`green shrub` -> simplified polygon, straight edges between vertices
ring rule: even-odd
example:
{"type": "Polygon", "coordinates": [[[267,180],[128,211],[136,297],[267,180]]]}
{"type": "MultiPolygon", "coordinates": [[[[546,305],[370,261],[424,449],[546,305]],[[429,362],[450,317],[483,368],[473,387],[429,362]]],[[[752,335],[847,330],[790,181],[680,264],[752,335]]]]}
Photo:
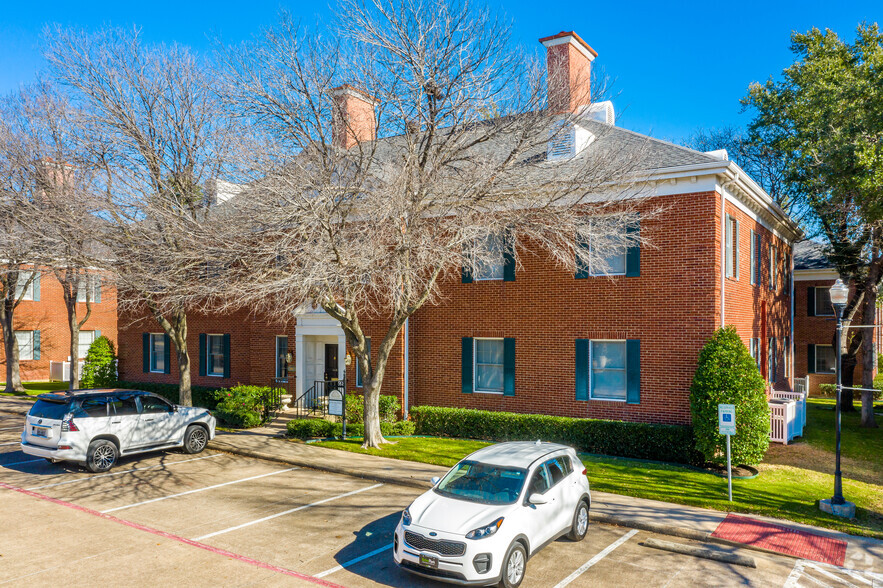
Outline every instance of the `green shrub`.
{"type": "MultiPolygon", "coordinates": [[[[392,423],[397,422],[401,406],[396,396],[388,395],[381,395],[379,399],[379,412],[381,422],[392,423]]],[[[355,393],[347,393],[346,402],[346,417],[348,423],[363,423],[364,399],[363,394],[355,393]]]]}
{"type": "Polygon", "coordinates": [[[833,384],[819,384],[819,390],[822,395],[826,397],[834,397],[836,394],[836,386],[833,384]]]}
{"type": "MultiPolygon", "coordinates": [[[[179,403],[179,388],[177,384],[170,384],[146,382],[124,381],[118,381],[115,386],[119,388],[138,390],[150,392],[157,394],[176,404],[179,403]]],[[[216,394],[219,389],[215,388],[197,386],[193,386],[191,390],[193,405],[214,410],[217,403],[216,394]]]]}
{"type": "Polygon", "coordinates": [[[878,373],[883,373],[883,353],[878,353],[877,362],[877,367],[878,373]]]}
{"type": "Polygon", "coordinates": [[[238,428],[251,428],[262,424],[265,397],[270,392],[270,388],[265,386],[238,385],[228,389],[218,390],[215,394],[217,402],[215,416],[231,427],[238,428]]]}
{"type": "Polygon", "coordinates": [[[94,340],[87,352],[80,380],[80,386],[85,389],[92,388],[105,388],[114,386],[117,379],[116,366],[117,360],[113,343],[105,335],[94,340]]]}
{"type": "MultiPolygon", "coordinates": [[[[342,424],[319,419],[303,419],[290,421],[287,425],[287,433],[289,437],[304,439],[319,438],[329,438],[342,436],[342,424]]],[[[393,423],[381,422],[381,433],[386,436],[408,436],[414,434],[415,424],[407,420],[393,423]]],[[[364,435],[364,425],[360,423],[351,423],[347,422],[347,437],[360,437],[364,435]]]]}
{"type": "Polygon", "coordinates": [[[718,404],[734,404],[736,411],[737,433],[731,438],[733,463],[751,465],[759,464],[769,447],[770,413],[765,392],[765,382],[749,352],[733,326],[728,326],[717,330],[701,351],[691,389],[691,410],[697,450],[701,452],[708,462],[724,463],[726,459],[726,438],[718,433],[718,404]]]}
{"type": "Polygon", "coordinates": [[[693,433],[690,427],[538,415],[428,406],[410,408],[410,414],[416,425],[415,434],[478,439],[492,441],[539,440],[568,444],[583,452],[680,463],[701,463],[701,457],[693,448],[693,433]]]}

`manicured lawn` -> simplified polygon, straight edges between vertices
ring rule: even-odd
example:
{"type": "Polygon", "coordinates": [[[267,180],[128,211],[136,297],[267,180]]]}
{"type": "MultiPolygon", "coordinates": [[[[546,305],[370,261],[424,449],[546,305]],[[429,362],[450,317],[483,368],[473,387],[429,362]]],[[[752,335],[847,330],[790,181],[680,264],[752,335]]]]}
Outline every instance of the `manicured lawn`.
{"type": "Polygon", "coordinates": [[[7,394],[1,390],[5,390],[5,383],[0,384],[0,395],[33,396],[38,395],[43,393],[61,390],[67,390],[69,387],[69,382],[45,381],[39,382],[23,382],[23,386],[25,387],[25,393],[13,394],[7,394]]]}
{"type": "MultiPolygon", "coordinates": [[[[599,491],[729,511],[755,514],[787,519],[840,531],[883,539],[883,486],[844,479],[844,494],[857,505],[857,520],[845,521],[822,513],[815,504],[818,499],[829,497],[833,492],[833,477],[829,474],[783,465],[761,465],[758,478],[734,480],[734,500],[731,504],[726,498],[726,479],[712,474],[680,466],[612,457],[582,456],[592,487],[599,491]]],[[[442,438],[413,438],[396,439],[395,445],[388,445],[379,450],[362,450],[360,440],[319,442],[320,446],[399,459],[450,466],[467,454],[486,445],[483,441],[442,438]]]]}
{"type": "MultiPolygon", "coordinates": [[[[876,417],[880,428],[873,429],[860,427],[860,403],[857,403],[856,412],[843,412],[841,422],[841,451],[843,456],[859,460],[876,462],[883,471],[883,417],[876,417]]],[[[835,405],[834,399],[817,399],[813,398],[808,400],[808,416],[803,441],[815,447],[833,453],[835,449],[835,411],[831,410],[835,405]]]]}

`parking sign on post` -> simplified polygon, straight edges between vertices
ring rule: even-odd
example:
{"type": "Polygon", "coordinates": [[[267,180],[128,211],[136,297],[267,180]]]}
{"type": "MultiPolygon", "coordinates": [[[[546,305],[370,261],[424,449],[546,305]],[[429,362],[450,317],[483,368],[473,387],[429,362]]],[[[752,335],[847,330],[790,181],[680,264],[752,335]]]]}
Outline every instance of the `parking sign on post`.
{"type": "Polygon", "coordinates": [[[732,486],[731,463],[731,451],[730,436],[736,434],[735,405],[729,404],[718,404],[719,434],[726,435],[727,455],[728,483],[728,496],[730,501],[732,501],[732,486]]]}

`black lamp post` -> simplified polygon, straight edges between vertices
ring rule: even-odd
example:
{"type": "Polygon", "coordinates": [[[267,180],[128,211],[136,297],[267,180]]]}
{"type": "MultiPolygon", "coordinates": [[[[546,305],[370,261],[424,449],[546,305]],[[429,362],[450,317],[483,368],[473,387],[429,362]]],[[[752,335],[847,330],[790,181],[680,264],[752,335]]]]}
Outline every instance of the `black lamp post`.
{"type": "Polygon", "coordinates": [[[848,300],[849,288],[839,277],[830,289],[830,297],[837,321],[835,338],[836,354],[836,455],[834,496],[829,500],[821,500],[820,507],[825,511],[836,515],[850,518],[854,516],[854,505],[846,501],[843,496],[842,489],[841,462],[841,413],[842,379],[841,375],[842,363],[841,345],[842,335],[842,321],[844,308],[848,300]]]}

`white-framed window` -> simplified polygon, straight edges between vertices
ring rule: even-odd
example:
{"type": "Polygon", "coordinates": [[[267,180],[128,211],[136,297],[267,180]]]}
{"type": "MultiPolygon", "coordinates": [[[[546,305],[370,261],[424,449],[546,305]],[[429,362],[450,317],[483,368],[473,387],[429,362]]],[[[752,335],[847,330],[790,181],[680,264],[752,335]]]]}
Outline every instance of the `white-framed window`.
{"type": "Polygon", "coordinates": [[[815,345],[815,373],[820,374],[831,374],[835,373],[836,363],[836,359],[833,346],[831,345],[815,345]]]}
{"type": "Polygon", "coordinates": [[[626,364],[627,352],[625,340],[591,340],[590,345],[590,399],[626,401],[627,389],[626,364]]]}
{"type": "Polygon", "coordinates": [[[81,359],[85,358],[88,352],[89,348],[96,338],[96,331],[86,331],[80,330],[78,338],[78,358],[81,359]]]}
{"type": "Polygon", "coordinates": [[[776,288],[778,276],[778,249],[772,244],[770,244],[769,249],[770,280],[769,287],[770,290],[775,290],[776,288]]]}
{"type": "Polygon", "coordinates": [[[100,279],[96,276],[90,276],[79,280],[77,294],[77,302],[84,303],[86,302],[86,295],[89,294],[90,303],[99,303],[101,300],[101,295],[100,291],[101,287],[100,279]]]}
{"type": "Polygon", "coordinates": [[[35,286],[36,282],[33,272],[27,271],[19,271],[16,289],[16,299],[24,301],[33,301],[34,299],[35,286]]]}
{"type": "Polygon", "coordinates": [[[831,301],[829,288],[825,287],[815,287],[815,316],[834,316],[834,310],[831,301]]]}
{"type": "Polygon", "coordinates": [[[288,371],[289,367],[288,360],[288,336],[276,336],[275,341],[276,363],[276,378],[284,378],[288,377],[288,371]]]}
{"type": "MultiPolygon", "coordinates": [[[[356,362],[356,387],[363,387],[363,376],[360,363],[357,359],[356,362]]],[[[369,359],[371,355],[371,338],[366,336],[366,347],[369,359]]]]}
{"type": "Polygon", "coordinates": [[[166,352],[165,347],[165,334],[161,333],[151,333],[149,336],[150,370],[153,373],[165,373],[166,366],[165,363],[166,352]]]}
{"type": "Polygon", "coordinates": [[[606,276],[625,275],[626,271],[626,264],[627,250],[624,244],[624,237],[612,235],[609,238],[609,246],[605,247],[606,253],[597,268],[594,263],[590,263],[589,274],[592,276],[606,276]]]}
{"type": "Polygon", "coordinates": [[[225,358],[223,340],[223,335],[219,334],[208,334],[206,337],[206,343],[207,367],[206,374],[209,376],[218,376],[223,377],[225,369],[225,358]]]}
{"type": "Polygon", "coordinates": [[[476,248],[481,250],[481,259],[477,265],[474,279],[478,281],[491,280],[503,280],[505,269],[505,241],[503,237],[498,235],[490,235],[476,244],[476,248]]]}
{"type": "Polygon", "coordinates": [[[727,214],[726,219],[725,252],[726,265],[725,268],[727,278],[731,278],[738,279],[739,247],[738,248],[739,232],[739,222],[733,217],[727,214]]]}
{"type": "Polygon", "coordinates": [[[35,343],[34,331],[15,331],[15,336],[19,352],[19,360],[34,360],[34,341],[35,343]]]}
{"type": "Polygon", "coordinates": [[[504,338],[474,338],[474,374],[475,392],[502,394],[504,390],[504,338]]]}

